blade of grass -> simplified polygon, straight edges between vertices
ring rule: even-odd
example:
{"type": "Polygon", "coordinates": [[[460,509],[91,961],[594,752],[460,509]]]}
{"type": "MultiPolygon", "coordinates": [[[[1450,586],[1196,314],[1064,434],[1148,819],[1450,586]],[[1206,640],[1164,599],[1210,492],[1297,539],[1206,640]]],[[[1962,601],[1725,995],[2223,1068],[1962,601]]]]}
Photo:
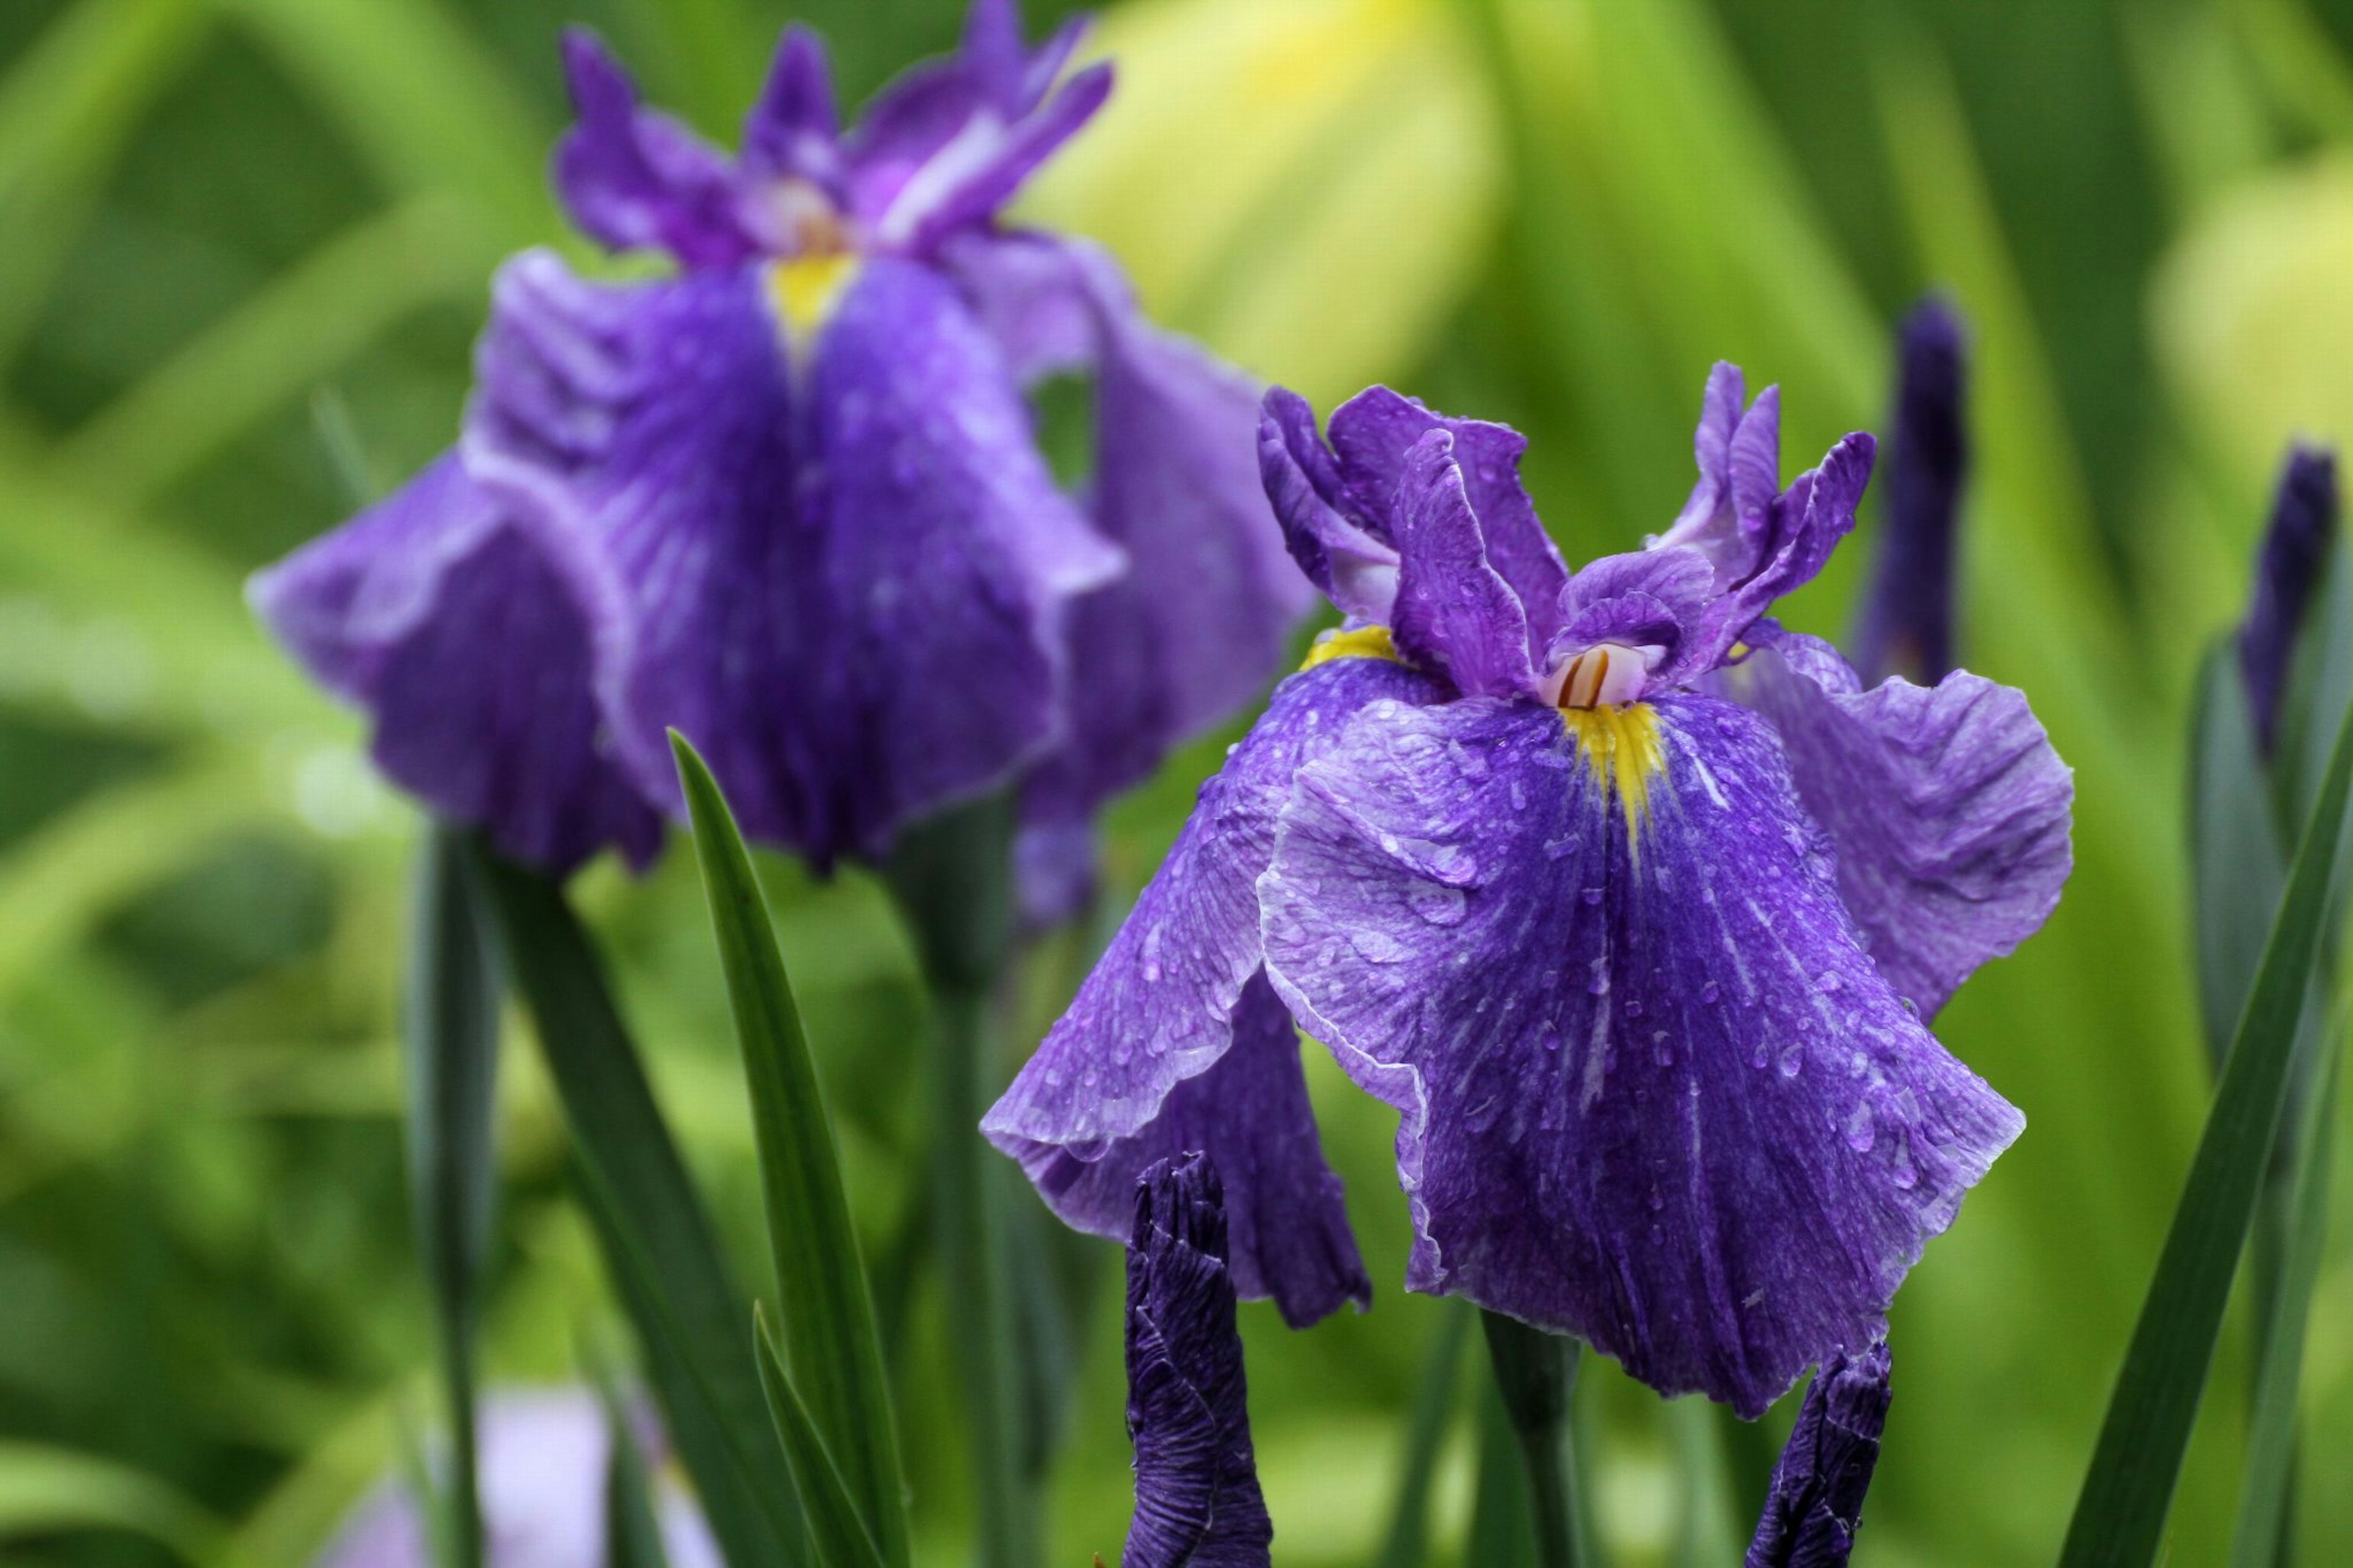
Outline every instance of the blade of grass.
{"type": "Polygon", "coordinates": [[[325,378],[423,306],[444,299],[477,298],[498,253],[463,203],[425,195],[354,224],[277,277],[68,437],[53,459],[73,485],[103,501],[133,506],[157,495],[275,410],[325,378]]]}
{"type": "Polygon", "coordinates": [[[2192,771],[2189,791],[2193,885],[2200,991],[2210,1051],[2220,1067],[2261,961],[2265,933],[2287,876],[2250,713],[2232,641],[2226,637],[2211,650],[2200,680],[2198,707],[2192,721],[2192,771]]]}
{"type": "Polygon", "coordinates": [[[89,1529],[121,1530],[164,1544],[184,1562],[198,1564],[226,1564],[248,1561],[233,1546],[222,1526],[199,1506],[164,1481],[111,1460],[65,1448],[33,1443],[0,1441],[0,1541],[89,1529]]]}
{"type": "Polygon", "coordinates": [[[607,1372],[600,1367],[595,1381],[607,1424],[608,1447],[604,1500],[607,1568],[669,1568],[659,1531],[648,1468],[619,1394],[607,1372]]]}
{"type": "Polygon", "coordinates": [[[2232,1551],[2232,1568],[2265,1568],[2287,1559],[2280,1552],[2295,1471],[2297,1417],[2306,1330],[2325,1247],[2333,1153],[2332,1120],[2341,1081],[2345,1031],[2341,1022],[2336,1029],[2325,1077],[2306,1108],[2286,1240],[2271,1303],[2251,1426],[2245,1479],[2232,1551]]]}
{"type": "Polygon", "coordinates": [[[2326,782],[2300,847],[2186,1184],[2121,1372],[2062,1553],[2063,1568],[2141,1568],[2154,1561],[2282,1114],[2306,986],[2321,945],[2328,893],[2342,840],[2348,785],[2353,784],[2353,717],[2340,728],[2326,782]]]}
{"type": "Polygon", "coordinates": [[[1467,1302],[1442,1300],[1439,1324],[1431,1334],[1407,1425],[1406,1440],[1389,1527],[1376,1568],[1420,1568],[1428,1557],[1429,1514],[1436,1467],[1456,1405],[1462,1350],[1474,1314],[1467,1302]]]}
{"type": "Polygon", "coordinates": [[[603,975],[601,958],[558,887],[540,874],[501,860],[475,841],[474,864],[499,919],[510,973],[533,1012],[543,1056],[565,1110],[591,1212],[613,1274],[638,1332],[676,1443],[729,1562],[737,1567],[804,1562],[799,1523],[789,1499],[773,1482],[783,1466],[755,1368],[743,1350],[742,1326],[748,1298],[732,1274],[708,1213],[691,1183],[603,975]]]}
{"type": "Polygon", "coordinates": [[[673,731],[671,741],[723,963],[752,1103],[787,1364],[828,1450],[838,1458],[864,1528],[892,1568],[903,1568],[909,1551],[904,1494],[887,1379],[860,1249],[845,1194],[835,1131],[751,858],[716,782],[688,740],[673,731]]]}
{"type": "Polygon", "coordinates": [[[819,1568],[883,1568],[882,1559],[864,1526],[838,1467],[787,1376],[764,1311],[755,1308],[754,1334],[762,1380],[792,1481],[808,1522],[819,1568]]]}
{"type": "Polygon", "coordinates": [[[436,824],[422,847],[416,879],[404,1024],[408,1084],[406,1133],[413,1221],[437,1324],[450,1443],[448,1501],[450,1560],[460,1568],[478,1568],[483,1559],[475,1415],[475,1338],[480,1317],[482,1274],[491,1237],[497,1176],[493,1139],[501,987],[486,911],[480,907],[461,830],[436,824]]]}

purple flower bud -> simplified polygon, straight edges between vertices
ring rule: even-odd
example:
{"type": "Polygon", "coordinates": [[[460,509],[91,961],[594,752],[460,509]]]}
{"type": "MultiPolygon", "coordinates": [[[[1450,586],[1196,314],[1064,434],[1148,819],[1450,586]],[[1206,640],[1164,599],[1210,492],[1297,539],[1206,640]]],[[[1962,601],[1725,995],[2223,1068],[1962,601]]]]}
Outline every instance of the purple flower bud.
{"type": "Polygon", "coordinates": [[[1848,1562],[1880,1446],[1890,1398],[1890,1357],[1883,1342],[1851,1360],[1840,1355],[1823,1365],[1808,1392],[1795,1426],[1777,1465],[1761,1520],[1745,1560],[1745,1568],[1841,1568],[1848,1562]]]}
{"type": "Polygon", "coordinates": [[[2299,632],[2316,590],[2337,522],[2338,503],[2335,455],[2331,449],[2298,443],[2291,447],[2279,477],[2245,616],[2238,635],[2240,662],[2263,755],[2268,760],[2275,747],[2280,711],[2299,632]]]}
{"type": "Polygon", "coordinates": [[[1266,1568],[1271,1562],[1271,1527],[1259,1486],[1248,1422],[1243,1352],[1236,1324],[1236,1293],[1227,1266],[1227,1228],[1222,1187],[1208,1155],[1194,1153],[1153,1164],[1137,1185],[1134,1235],[1128,1252],[1126,1353],[1130,1388],[1128,1422],[1135,1455],[1136,1506],[1122,1568],[1266,1568]]]}
{"type": "Polygon", "coordinates": [[[1867,684],[1875,685],[1892,674],[1931,686],[1954,668],[1953,637],[1957,513],[1968,462],[1965,412],[1968,373],[1966,331],[1957,314],[1942,300],[1931,298],[1914,309],[1900,331],[1897,398],[1883,539],[1871,587],[1855,637],[1854,664],[1867,684]]]}

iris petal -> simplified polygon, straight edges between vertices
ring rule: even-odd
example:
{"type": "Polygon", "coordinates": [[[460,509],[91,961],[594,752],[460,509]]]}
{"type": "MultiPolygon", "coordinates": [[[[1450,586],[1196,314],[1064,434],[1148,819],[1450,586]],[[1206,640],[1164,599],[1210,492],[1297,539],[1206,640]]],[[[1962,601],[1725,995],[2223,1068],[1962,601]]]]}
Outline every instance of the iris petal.
{"type": "Polygon", "coordinates": [[[1931,1018],[1978,964],[2015,950],[2054,910],[2071,867],[2072,777],[2021,692],[1966,672],[1954,672],[1931,688],[1894,678],[1866,692],[1838,652],[1816,639],[1774,631],[1749,659],[1715,678],[1721,690],[1759,711],[1778,731],[1800,799],[1836,845],[1839,889],[1887,982],[1931,1018]]]}
{"type": "Polygon", "coordinates": [[[1827,840],[1800,807],[1774,732],[1751,712],[1705,696],[1676,695],[1653,704],[1662,748],[1638,835],[1630,840],[1616,773],[1592,768],[1559,714],[1528,703],[1473,700],[1429,708],[1367,706],[1339,744],[1303,766],[1261,889],[1270,978],[1300,1021],[1366,1089],[1399,1110],[1398,1165],[1418,1234],[1408,1282],[1586,1338],[1662,1392],[1704,1391],[1753,1417],[1824,1355],[1873,1341],[1900,1279],[2021,1124],[2018,1112],[1936,1043],[1873,966],[1841,902],[1827,840]]]}
{"type": "MultiPolygon", "coordinates": [[[[1349,714],[1371,701],[1426,702],[1439,694],[1430,679],[1387,658],[1330,660],[1279,686],[1268,711],[1208,784],[1171,851],[1064,1015],[982,1124],[992,1142],[1022,1162],[1069,1224],[1102,1234],[1120,1235],[1124,1213],[1106,1210],[1104,1187],[1084,1182],[1068,1161],[1134,1170],[1170,1146],[1154,1123],[1173,1111],[1192,1119],[1223,1114],[1229,1140],[1219,1152],[1237,1212],[1257,1212],[1259,1173],[1280,1178],[1287,1199],[1302,1173],[1322,1165],[1302,1100],[1299,1118],[1220,1105],[1210,1083],[1188,1104],[1172,1103],[1179,1087],[1208,1076],[1235,1050],[1246,1019],[1236,1019],[1247,988],[1261,966],[1256,882],[1271,858],[1275,820],[1301,760],[1335,744],[1349,714]],[[1256,1152],[1235,1141],[1242,1134],[1269,1141],[1256,1152]]],[[[1287,1314],[1303,1321],[1360,1289],[1345,1265],[1356,1253],[1337,1204],[1303,1205],[1300,1217],[1322,1234],[1308,1250],[1335,1266],[1301,1269],[1259,1251],[1275,1237],[1237,1237],[1236,1275],[1280,1297],[1287,1314]]],[[[1272,1081],[1271,1067],[1245,1064],[1240,1088],[1272,1081]]],[[[1320,1175],[1302,1191],[1324,1190],[1320,1175]]]]}

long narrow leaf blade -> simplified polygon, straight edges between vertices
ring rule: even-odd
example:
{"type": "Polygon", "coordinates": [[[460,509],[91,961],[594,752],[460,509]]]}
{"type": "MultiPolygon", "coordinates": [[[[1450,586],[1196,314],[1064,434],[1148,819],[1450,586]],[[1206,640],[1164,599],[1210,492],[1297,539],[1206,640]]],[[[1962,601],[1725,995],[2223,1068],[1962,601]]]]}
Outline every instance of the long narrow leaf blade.
{"type": "Polygon", "coordinates": [[[480,906],[461,831],[437,825],[424,846],[417,878],[404,1024],[408,1084],[407,1139],[413,1215],[439,1340],[451,1447],[448,1501],[448,1539],[453,1563],[470,1568],[482,1561],[474,1420],[474,1343],[497,1185],[493,1134],[501,988],[488,914],[480,906]]]}
{"type": "Polygon", "coordinates": [[[790,1498],[774,1482],[783,1465],[754,1365],[742,1349],[742,1321],[750,1299],[733,1279],[607,986],[598,955],[557,887],[535,872],[505,862],[476,845],[476,864],[500,921],[510,973],[529,1005],[581,1165],[583,1181],[612,1272],[638,1332],[679,1451],[729,1563],[738,1568],[806,1561],[800,1526],[790,1498]]]}
{"type": "Polygon", "coordinates": [[[2327,779],[2304,837],[2158,1268],[2121,1372],[2062,1553],[2063,1568],[2141,1568],[2154,1561],[2286,1097],[2299,1016],[2322,939],[2329,887],[2336,869],[2353,768],[2353,720],[2340,727],[2327,779]]]}
{"type": "Polygon", "coordinates": [[[882,1561],[871,1537],[868,1534],[839,1469],[786,1373],[764,1314],[756,1316],[754,1332],[762,1378],[794,1487],[799,1496],[816,1549],[818,1568],[882,1568],[882,1561]]]}
{"type": "Polygon", "coordinates": [[[1441,1317],[1430,1338],[1407,1426],[1406,1443],[1388,1534],[1376,1568],[1420,1568],[1428,1557],[1429,1516],[1438,1461],[1457,1405],[1461,1363],[1472,1316],[1469,1303],[1451,1300],[1440,1302],[1441,1317]]]}
{"type": "Polygon", "coordinates": [[[652,1488],[644,1456],[638,1447],[620,1396],[608,1379],[599,1376],[598,1399],[606,1415],[608,1446],[605,1494],[606,1563],[608,1568],[669,1568],[653,1503],[652,1488]]]}
{"type": "Polygon", "coordinates": [[[2232,1568],[2270,1568],[2277,1557],[2294,1475],[2304,1339],[2326,1239],[2333,1148],[2332,1120],[2343,1068],[2344,1042],[2339,1029],[2328,1053],[2328,1066],[2319,1089],[2306,1109],[2288,1233],[2265,1335],[2249,1437],[2245,1480],[2232,1544],[2232,1568]]]}
{"type": "Polygon", "coordinates": [[[716,782],[689,742],[673,732],[672,742],[726,978],[753,1107],[787,1364],[827,1447],[837,1458],[860,1516],[889,1564],[906,1563],[908,1530],[889,1388],[864,1268],[843,1184],[834,1129],[751,858],[716,782]]]}

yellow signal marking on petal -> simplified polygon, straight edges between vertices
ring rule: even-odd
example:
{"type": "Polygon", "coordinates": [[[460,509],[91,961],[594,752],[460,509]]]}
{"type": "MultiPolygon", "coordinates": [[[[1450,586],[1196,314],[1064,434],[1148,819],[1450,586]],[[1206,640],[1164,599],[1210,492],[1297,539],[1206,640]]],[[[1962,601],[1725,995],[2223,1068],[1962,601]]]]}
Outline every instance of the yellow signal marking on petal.
{"type": "Polygon", "coordinates": [[[1625,816],[1630,847],[1636,847],[1639,830],[1646,816],[1651,784],[1665,768],[1665,753],[1656,710],[1649,704],[1640,702],[1618,706],[1560,710],[1563,721],[1577,741],[1597,786],[1613,791],[1625,816]]]}
{"type": "Polygon", "coordinates": [[[1341,658],[1365,658],[1403,662],[1394,645],[1389,628],[1379,625],[1329,634],[1312,646],[1300,668],[1304,670],[1341,658]]]}
{"type": "Polygon", "coordinates": [[[808,254],[772,264],[765,277],[771,302],[787,330],[787,338],[797,350],[807,343],[825,324],[858,272],[860,262],[856,252],[834,250],[808,254]]]}

